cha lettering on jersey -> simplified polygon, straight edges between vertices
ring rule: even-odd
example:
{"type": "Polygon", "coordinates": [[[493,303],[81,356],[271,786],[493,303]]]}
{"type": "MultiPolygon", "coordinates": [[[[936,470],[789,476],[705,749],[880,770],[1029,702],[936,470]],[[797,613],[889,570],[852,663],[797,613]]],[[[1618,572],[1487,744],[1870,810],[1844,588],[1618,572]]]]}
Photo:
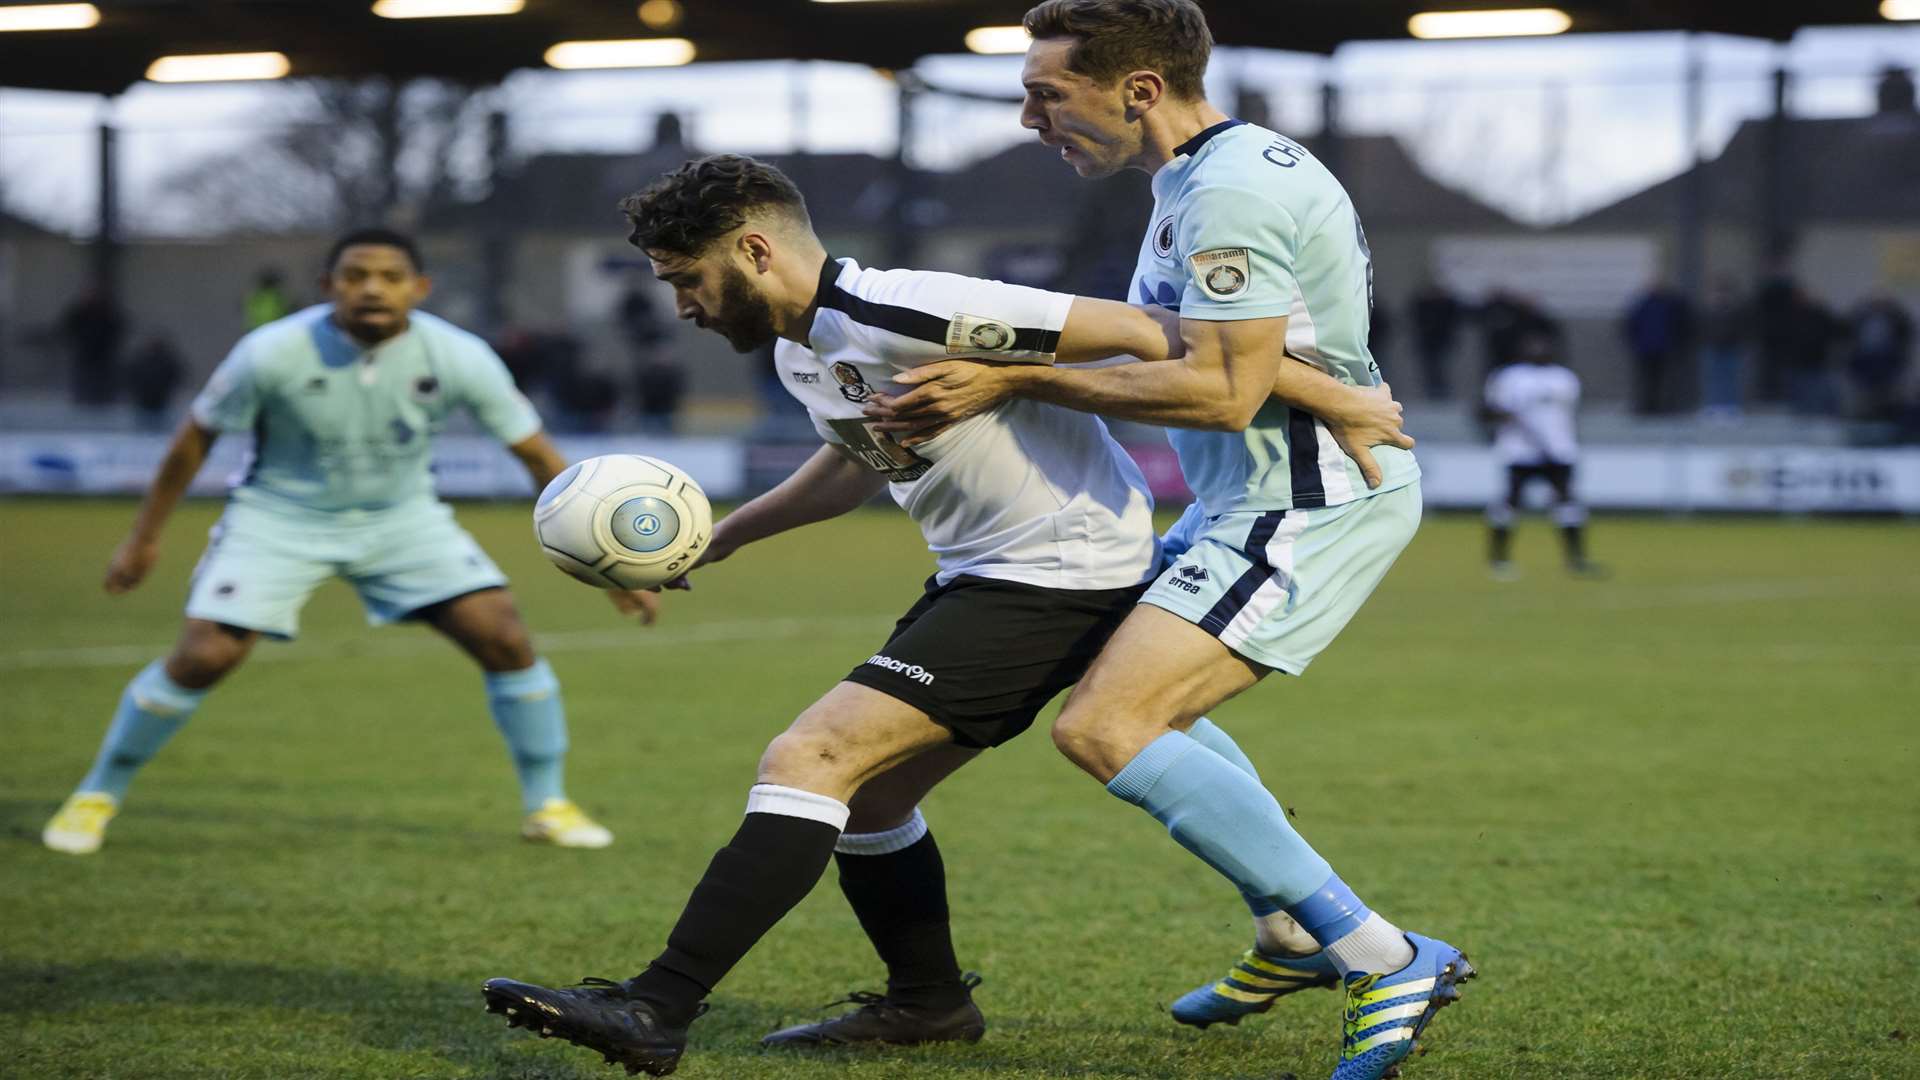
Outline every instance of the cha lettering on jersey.
{"type": "Polygon", "coordinates": [[[1009,324],[993,319],[957,312],[949,322],[946,338],[946,352],[950,355],[958,355],[1010,351],[1015,343],[1015,331],[1009,324]]]}
{"type": "Polygon", "coordinates": [[[1214,301],[1230,301],[1245,292],[1250,281],[1251,271],[1249,250],[1244,248],[1221,248],[1194,254],[1188,260],[1192,275],[1204,294],[1214,301]]]}

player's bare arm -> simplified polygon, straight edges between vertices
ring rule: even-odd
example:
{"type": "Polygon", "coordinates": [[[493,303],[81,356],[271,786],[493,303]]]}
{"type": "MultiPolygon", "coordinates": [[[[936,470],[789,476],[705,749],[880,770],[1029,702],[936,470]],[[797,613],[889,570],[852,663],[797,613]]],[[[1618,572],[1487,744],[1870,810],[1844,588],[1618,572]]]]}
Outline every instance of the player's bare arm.
{"type": "MultiPolygon", "coordinates": [[[[543,490],[549,482],[567,467],[567,463],[545,432],[537,432],[527,438],[508,446],[509,451],[519,460],[530,476],[536,492],[543,490]]],[[[655,591],[607,589],[610,600],[621,614],[639,617],[643,625],[652,625],[658,618],[660,599],[655,591]]]]}
{"type": "MultiPolygon", "coordinates": [[[[1161,425],[1212,430],[1243,430],[1269,397],[1319,416],[1373,487],[1382,477],[1369,449],[1382,444],[1411,449],[1414,441],[1402,431],[1402,410],[1385,385],[1364,389],[1347,385],[1310,365],[1284,360],[1286,317],[1250,320],[1180,320],[1180,343],[1170,348],[1169,362],[1080,370],[1022,368],[956,361],[927,365],[895,377],[915,389],[896,398],[880,398],[870,405],[869,412],[884,419],[878,426],[911,443],[930,438],[946,426],[994,406],[1012,396],[1024,396],[1103,415],[1161,425]]],[[[1063,360],[1083,302],[1077,299],[1061,341],[1063,360]]],[[[1091,340],[1110,344],[1097,330],[1091,340]]]]}
{"type": "Polygon", "coordinates": [[[218,435],[188,418],[177,430],[146,494],[128,536],[112,555],[104,580],[104,589],[111,594],[121,594],[136,588],[150,571],[158,557],[160,536],[166,522],[203,464],[218,435]]]}
{"type": "Polygon", "coordinates": [[[762,495],[746,503],[716,524],[711,542],[695,566],[721,561],[743,546],[803,526],[837,517],[863,505],[885,488],[886,478],[833,446],[824,444],[786,480],[762,495]]]}

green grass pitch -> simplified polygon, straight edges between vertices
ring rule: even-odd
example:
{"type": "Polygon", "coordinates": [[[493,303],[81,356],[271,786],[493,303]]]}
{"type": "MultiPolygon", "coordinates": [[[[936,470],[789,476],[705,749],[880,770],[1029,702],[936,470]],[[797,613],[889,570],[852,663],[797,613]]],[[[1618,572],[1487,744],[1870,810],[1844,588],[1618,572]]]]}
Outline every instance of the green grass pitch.
{"type": "MultiPolygon", "coordinates": [[[[99,571],[132,514],[129,502],[0,501],[0,795],[7,847],[0,857],[0,1075],[25,1078],[614,1077],[595,1055],[512,1031],[482,1013],[478,983],[496,974],[553,982],[629,975],[653,955],[710,854],[735,828],[759,749],[793,714],[874,649],[930,567],[911,524],[899,513],[866,512],[769,542],[701,575],[654,630],[620,624],[604,600],[545,566],[530,542],[524,505],[463,506],[461,517],[503,565],[564,684],[573,728],[571,791],[619,836],[604,853],[522,845],[511,773],[468,662],[419,627],[367,631],[348,589],[329,584],[308,609],[300,643],[264,646],[140,778],[101,855],[69,858],[39,848],[43,820],[84,770],[124,680],[171,639],[188,574],[217,506],[186,507],[149,586],[118,600],[98,591],[99,571]]],[[[1920,1067],[1920,530],[1899,522],[1598,520],[1593,546],[1619,573],[1609,584],[1563,579],[1545,523],[1523,524],[1518,584],[1486,580],[1477,521],[1435,517],[1341,641],[1301,680],[1276,678],[1215,714],[1249,751],[1307,836],[1389,918],[1464,946],[1484,974],[1434,1025],[1407,1078],[1912,1077],[1920,1067]]],[[[718,992],[680,1075],[700,1078],[1324,1077],[1332,1065],[1340,1001],[1326,991],[1296,996],[1238,1028],[1180,1029],[1164,1013],[1172,997],[1221,972],[1249,937],[1234,895],[1147,819],[1079,776],[1037,732],[983,758],[932,798],[926,810],[947,855],[962,962],[987,976],[978,997],[992,1026],[980,1045],[806,1057],[762,1053],[757,1036],[853,989],[878,985],[879,968],[830,880],[780,926],[718,992]]]]}

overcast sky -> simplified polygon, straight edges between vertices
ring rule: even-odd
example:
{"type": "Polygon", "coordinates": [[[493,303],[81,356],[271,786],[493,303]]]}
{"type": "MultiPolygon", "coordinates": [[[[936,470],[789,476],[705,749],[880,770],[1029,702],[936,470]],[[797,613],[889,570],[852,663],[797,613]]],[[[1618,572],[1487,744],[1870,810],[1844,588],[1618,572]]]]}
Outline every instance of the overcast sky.
{"type": "MultiPolygon", "coordinates": [[[[1209,75],[1210,96],[1230,110],[1236,85],[1266,94],[1280,129],[1308,135],[1319,128],[1319,86],[1330,78],[1341,86],[1348,131],[1398,135],[1430,173],[1530,221],[1553,221],[1590,209],[1680,170],[1688,160],[1681,88],[1690,43],[1683,35],[1599,35],[1497,42],[1350,44],[1331,57],[1220,48],[1209,75]]],[[[658,113],[671,110],[687,118],[691,140],[702,149],[768,152],[791,150],[893,152],[897,105],[891,82],[851,65],[755,63],[607,73],[521,72],[502,87],[518,153],[633,150],[647,145],[658,113]]],[[[109,115],[123,128],[123,207],[130,226],[153,233],[189,230],[155,195],[160,178],[198,158],[259,139],[291,109],[287,89],[269,83],[192,87],[141,84],[111,103],[86,95],[0,90],[0,197],[14,211],[56,226],[85,231],[93,221],[94,124],[109,115]]],[[[1770,71],[1782,62],[1798,75],[1792,105],[1803,116],[1846,116],[1870,112],[1875,72],[1888,64],[1920,69],[1920,26],[1805,30],[1790,45],[1709,35],[1695,39],[1709,74],[1700,145],[1710,156],[1744,119],[1764,114],[1770,105],[1770,71]]],[[[1024,139],[1015,108],[945,99],[929,100],[918,115],[924,135],[909,149],[918,163],[950,169],[1024,139]]],[[[1019,58],[929,57],[918,70],[938,84],[1017,94],[1019,58]]]]}

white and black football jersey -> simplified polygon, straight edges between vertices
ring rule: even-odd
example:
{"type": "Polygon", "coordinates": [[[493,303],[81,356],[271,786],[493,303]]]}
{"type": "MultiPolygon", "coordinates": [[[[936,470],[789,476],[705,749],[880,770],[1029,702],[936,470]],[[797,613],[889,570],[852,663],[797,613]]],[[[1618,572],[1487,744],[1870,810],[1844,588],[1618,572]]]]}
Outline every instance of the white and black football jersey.
{"type": "Polygon", "coordinates": [[[1508,415],[1497,425],[1494,452],[1502,463],[1512,465],[1574,464],[1578,454],[1575,427],[1581,388],[1580,377],[1570,369],[1557,364],[1512,363],[1492,373],[1485,388],[1486,403],[1508,415]]]}
{"type": "Polygon", "coordinates": [[[809,346],[782,339],[775,350],[781,383],[807,408],[820,435],[888,477],[893,497],[917,522],[936,561],[941,584],[963,574],[1062,589],[1110,589],[1140,584],[1155,572],[1159,554],[1147,484],[1137,467],[1096,416],[1019,398],[947,429],[931,441],[909,448],[873,429],[861,406],[877,391],[895,395],[910,389],[892,382],[894,373],[939,360],[966,356],[1051,364],[1072,296],[945,273],[861,268],[851,259],[829,259],[823,268],[809,346]]]}

